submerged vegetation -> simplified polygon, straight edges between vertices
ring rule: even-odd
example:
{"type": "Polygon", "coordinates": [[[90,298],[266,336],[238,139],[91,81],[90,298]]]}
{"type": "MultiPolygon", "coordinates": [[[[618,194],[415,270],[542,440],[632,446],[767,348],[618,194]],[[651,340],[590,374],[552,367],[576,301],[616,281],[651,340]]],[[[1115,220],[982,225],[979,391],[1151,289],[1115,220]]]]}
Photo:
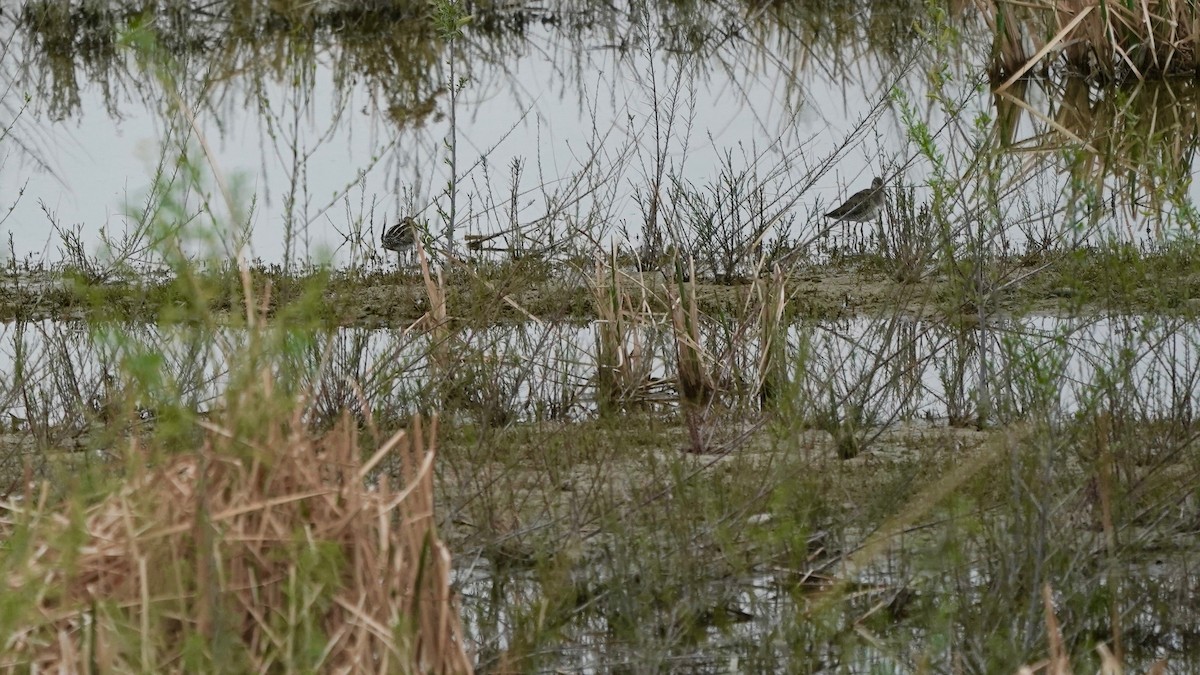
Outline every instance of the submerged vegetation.
{"type": "MultiPolygon", "coordinates": [[[[0,562],[10,583],[0,613],[1,669],[242,671],[1015,672],[1022,668],[1155,672],[1200,664],[1194,559],[1200,504],[1200,256],[1190,174],[1199,139],[1192,83],[1128,84],[1123,71],[1168,74],[1185,67],[1186,3],[1067,7],[1005,2],[956,15],[956,3],[675,3],[622,10],[589,2],[544,9],[453,3],[123,2],[38,0],[11,17],[4,56],[47,78],[8,82],[0,142],[45,167],[33,118],[82,115],[84,83],[98,84],[111,114],[146,101],[162,134],[147,188],[122,206],[120,223],[75,223],[40,205],[54,242],[41,257],[10,241],[0,280],[0,562]],[[498,81],[526,91],[510,62],[531,45],[547,46],[557,73],[574,72],[585,134],[566,167],[542,143],[510,158],[465,130],[498,81]],[[782,76],[779,129],[755,116],[755,141],[727,145],[702,124],[704,85],[724,72],[733,81],[782,76]],[[302,133],[327,76],[336,128],[365,104],[377,145],[328,198],[316,177],[332,132],[302,133]],[[259,121],[286,178],[282,190],[224,171],[214,132],[259,121]],[[844,87],[854,69],[876,70],[857,118],[805,138],[790,127],[819,104],[822,76],[844,87]],[[885,176],[884,211],[862,226],[827,221],[829,201],[885,176]],[[604,112],[587,51],[641,87],[635,104],[604,112]],[[1072,70],[1084,43],[1089,71],[986,85],[1019,74],[1060,44],[1072,70]],[[414,217],[414,261],[392,263],[379,249],[385,230],[414,217]],[[280,255],[250,260],[263,229],[273,228],[280,255]],[[401,143],[432,128],[430,146],[401,143]],[[867,155],[861,175],[837,173],[867,155]],[[705,133],[714,159],[696,159],[705,133]],[[1036,42],[1034,28],[1062,34],[1036,42]]],[[[0,224],[20,234],[22,211],[10,205],[0,224]]]]}

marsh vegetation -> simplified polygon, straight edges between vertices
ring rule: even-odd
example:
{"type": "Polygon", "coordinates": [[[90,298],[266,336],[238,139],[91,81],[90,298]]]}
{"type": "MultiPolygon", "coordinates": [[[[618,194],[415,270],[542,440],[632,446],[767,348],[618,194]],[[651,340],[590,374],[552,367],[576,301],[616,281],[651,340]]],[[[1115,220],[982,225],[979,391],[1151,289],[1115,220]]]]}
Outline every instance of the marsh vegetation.
{"type": "Polygon", "coordinates": [[[549,8],[481,3],[37,0],[0,14],[0,227],[8,236],[0,277],[0,561],[10,581],[0,611],[4,669],[89,671],[784,672],[1159,672],[1197,669],[1200,616],[1193,559],[1200,548],[1200,253],[1192,169],[1198,144],[1194,3],[913,2],[562,4],[549,8]],[[884,208],[866,223],[841,223],[822,215],[882,175],[884,208]],[[413,245],[383,247],[386,231],[412,216],[413,245]]]}

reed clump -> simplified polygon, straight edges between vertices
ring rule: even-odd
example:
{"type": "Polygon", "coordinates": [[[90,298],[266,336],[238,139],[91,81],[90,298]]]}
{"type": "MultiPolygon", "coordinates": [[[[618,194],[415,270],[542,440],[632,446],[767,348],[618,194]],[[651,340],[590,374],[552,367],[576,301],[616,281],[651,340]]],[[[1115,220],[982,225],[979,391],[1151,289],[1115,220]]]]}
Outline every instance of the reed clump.
{"type": "Polygon", "coordinates": [[[597,316],[595,325],[596,337],[596,401],[599,412],[603,415],[614,414],[648,396],[653,363],[646,355],[652,350],[645,343],[645,333],[658,329],[652,317],[645,287],[640,281],[630,279],[619,269],[615,248],[604,264],[598,260],[591,289],[597,316]],[[631,281],[634,288],[627,288],[631,281]]]}
{"type": "Polygon", "coordinates": [[[1112,81],[1130,78],[1151,79],[1174,75],[1196,75],[1200,70],[1195,46],[1200,38],[1200,10],[1192,0],[1148,0],[1132,3],[1122,3],[1105,0],[994,0],[984,7],[983,13],[993,32],[992,74],[995,79],[1006,79],[1001,89],[1035,68],[1049,65],[1049,57],[1060,56],[1069,69],[1099,81],[1112,81]]]}
{"type": "Polygon", "coordinates": [[[676,347],[676,372],[679,397],[688,433],[690,452],[700,454],[709,450],[701,432],[704,411],[708,408],[717,392],[717,382],[713,375],[716,369],[713,357],[704,346],[700,333],[700,317],[696,298],[695,269],[694,259],[688,258],[686,278],[693,281],[685,281],[684,262],[676,259],[676,290],[667,284],[666,290],[670,305],[670,324],[676,347]]]}
{"type": "MultiPolygon", "coordinates": [[[[106,672],[471,672],[456,605],[449,586],[450,558],[433,525],[433,468],[436,419],[427,435],[419,419],[384,442],[367,462],[360,462],[356,427],[348,416],[328,434],[315,438],[297,411],[289,421],[268,424],[262,437],[246,443],[223,425],[206,423],[201,448],[134,473],[109,494],[83,509],[76,499],[52,505],[44,488],[1,504],[3,540],[15,543],[5,555],[7,600],[0,627],[7,639],[0,667],[3,671],[106,672]],[[399,468],[395,487],[374,472],[391,455],[399,468]]],[[[131,443],[131,468],[145,464],[137,443],[131,443]]]]}

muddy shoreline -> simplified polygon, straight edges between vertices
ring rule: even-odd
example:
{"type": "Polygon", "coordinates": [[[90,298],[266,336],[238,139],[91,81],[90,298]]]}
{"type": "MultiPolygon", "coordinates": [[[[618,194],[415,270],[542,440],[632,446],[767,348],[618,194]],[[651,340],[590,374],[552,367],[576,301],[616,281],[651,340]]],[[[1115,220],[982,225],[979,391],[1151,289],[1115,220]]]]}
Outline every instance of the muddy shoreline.
{"type": "MultiPolygon", "coordinates": [[[[1077,255],[1051,260],[1032,258],[1001,261],[986,273],[988,294],[972,293],[973,279],[932,271],[911,283],[898,282],[881,259],[865,256],[831,264],[796,267],[783,274],[787,318],[822,320],[870,316],[898,310],[913,317],[969,323],[984,315],[1119,313],[1194,315],[1200,313],[1200,274],[1175,260],[1186,251],[1130,266],[1105,255],[1077,255]]],[[[185,321],[192,315],[244,314],[242,281],[234,272],[208,273],[182,280],[160,274],[124,280],[92,280],[69,269],[10,271],[0,277],[0,321],[113,320],[151,323],[185,321]],[[195,297],[207,298],[206,307],[194,307],[195,297]]],[[[332,327],[406,327],[429,311],[429,301],[424,281],[418,271],[335,272],[321,271],[294,276],[263,267],[250,270],[261,303],[265,294],[269,316],[299,303],[303,317],[332,327]]],[[[595,277],[577,267],[519,263],[451,267],[444,275],[448,314],[454,320],[474,325],[530,319],[581,321],[597,319],[595,277]]],[[[695,287],[700,310],[705,315],[737,315],[756,305],[773,280],[767,277],[724,284],[701,280],[695,287]]],[[[640,272],[628,268],[620,272],[622,291],[653,312],[666,312],[677,283],[660,270],[640,272]]]]}

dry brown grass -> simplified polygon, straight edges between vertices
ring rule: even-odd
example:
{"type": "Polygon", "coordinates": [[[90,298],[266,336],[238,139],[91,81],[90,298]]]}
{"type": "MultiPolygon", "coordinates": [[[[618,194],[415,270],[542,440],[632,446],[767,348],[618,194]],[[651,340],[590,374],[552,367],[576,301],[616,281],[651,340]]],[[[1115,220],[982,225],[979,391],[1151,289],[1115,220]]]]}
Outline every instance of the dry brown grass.
{"type": "Polygon", "coordinates": [[[597,260],[591,289],[597,316],[596,327],[596,398],[602,412],[607,413],[616,412],[629,402],[646,397],[651,384],[652,360],[648,358],[649,348],[644,344],[646,331],[657,330],[644,283],[631,279],[619,269],[615,247],[609,254],[607,263],[597,260]]]}
{"type": "Polygon", "coordinates": [[[418,418],[410,430],[396,433],[364,464],[359,458],[356,428],[346,419],[324,437],[313,438],[297,413],[285,424],[270,424],[256,442],[239,441],[229,429],[208,424],[202,448],[164,462],[159,468],[139,470],[141,457],[130,462],[132,475],[117,491],[82,511],[49,504],[43,488],[38,499],[5,502],[4,539],[24,531],[36,542],[21,568],[7,578],[10,591],[36,589],[35,600],[10,632],[0,667],[7,671],[94,672],[224,670],[267,672],[470,672],[456,606],[449,587],[450,555],[433,530],[433,489],[436,419],[427,437],[418,418]],[[369,487],[368,474],[392,454],[399,460],[396,490],[385,476],[369,487]]]}
{"type": "Polygon", "coordinates": [[[689,438],[690,452],[700,454],[709,450],[701,432],[702,414],[712,400],[716,392],[716,383],[713,374],[715,368],[713,356],[705,347],[700,335],[700,318],[696,296],[695,269],[694,259],[689,257],[687,279],[685,283],[682,268],[677,266],[676,277],[677,290],[667,284],[666,290],[670,306],[671,327],[676,347],[676,366],[678,390],[689,438]]]}
{"type": "Polygon", "coordinates": [[[1045,66],[1045,57],[1060,54],[1071,69],[1094,78],[1110,80],[1131,77],[1142,79],[1178,74],[1195,75],[1198,69],[1196,45],[1200,37],[1200,11],[1192,0],[1146,0],[1130,3],[1095,0],[980,0],[980,9],[993,31],[993,77],[1008,79],[998,88],[1002,90],[1038,65],[1045,66]]]}

